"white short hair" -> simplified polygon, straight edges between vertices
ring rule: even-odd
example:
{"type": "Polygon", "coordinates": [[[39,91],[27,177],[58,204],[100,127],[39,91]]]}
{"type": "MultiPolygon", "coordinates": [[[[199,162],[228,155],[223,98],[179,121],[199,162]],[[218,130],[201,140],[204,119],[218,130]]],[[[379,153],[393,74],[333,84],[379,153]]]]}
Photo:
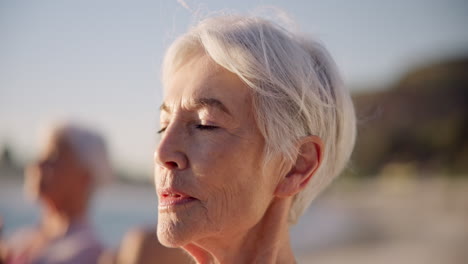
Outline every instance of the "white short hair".
{"type": "Polygon", "coordinates": [[[97,132],[82,125],[66,121],[60,121],[50,125],[47,130],[46,135],[49,141],[52,140],[63,139],[72,149],[77,156],[80,163],[88,169],[93,179],[93,187],[101,186],[109,182],[112,178],[113,174],[107,150],[107,146],[103,137],[97,132]]]}
{"type": "Polygon", "coordinates": [[[313,200],[335,177],[339,175],[348,162],[354,146],[356,131],[355,113],[349,92],[344,86],[336,66],[328,51],[318,41],[287,30],[267,20],[256,17],[233,15],[225,15],[205,19],[174,42],[168,49],[163,64],[163,83],[166,84],[171,74],[196,54],[205,53],[218,64],[239,77],[253,90],[253,104],[257,124],[266,141],[265,152],[265,162],[279,152],[289,161],[294,162],[298,154],[297,141],[308,134],[319,136],[324,142],[323,161],[306,188],[295,196],[289,215],[289,223],[294,224],[313,200]]]}

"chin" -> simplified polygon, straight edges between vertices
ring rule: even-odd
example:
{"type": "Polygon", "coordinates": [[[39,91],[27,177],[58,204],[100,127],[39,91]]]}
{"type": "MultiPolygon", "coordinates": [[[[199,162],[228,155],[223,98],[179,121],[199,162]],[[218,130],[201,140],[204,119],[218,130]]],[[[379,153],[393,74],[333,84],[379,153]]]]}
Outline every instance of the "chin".
{"type": "Polygon", "coordinates": [[[157,228],[157,235],[160,242],[163,246],[174,248],[183,246],[195,240],[198,228],[194,226],[192,221],[184,221],[180,219],[173,215],[163,214],[159,214],[157,228]]]}
{"type": "Polygon", "coordinates": [[[160,243],[167,247],[182,247],[197,240],[213,231],[213,225],[206,224],[208,223],[210,218],[205,206],[201,205],[200,200],[186,204],[178,205],[167,208],[159,208],[158,213],[157,235],[160,243]]]}

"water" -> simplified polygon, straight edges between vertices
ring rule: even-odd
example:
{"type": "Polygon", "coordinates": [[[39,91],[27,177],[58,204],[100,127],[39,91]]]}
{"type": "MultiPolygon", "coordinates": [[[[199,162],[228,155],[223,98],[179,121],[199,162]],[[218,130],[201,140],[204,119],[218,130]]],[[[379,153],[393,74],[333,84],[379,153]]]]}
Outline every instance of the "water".
{"type": "MultiPolygon", "coordinates": [[[[122,237],[127,230],[135,226],[148,225],[155,226],[157,219],[157,202],[154,190],[151,185],[145,186],[137,186],[125,184],[113,184],[102,189],[95,197],[90,216],[93,224],[105,243],[110,246],[114,247],[118,245],[122,237]]],[[[0,214],[3,218],[4,222],[4,236],[8,237],[16,230],[21,227],[35,225],[38,221],[40,211],[37,205],[25,198],[22,191],[22,182],[15,180],[0,180],[0,214]]]]}
{"type": "MultiPolygon", "coordinates": [[[[91,220],[103,241],[110,247],[117,247],[125,233],[130,229],[138,226],[155,227],[157,222],[157,198],[152,184],[145,185],[113,184],[102,189],[95,198],[91,213],[91,220]]],[[[291,241],[294,251],[300,253],[329,244],[334,241],[346,227],[347,220],[346,215],[342,215],[337,211],[317,203],[300,219],[298,224],[291,229],[291,241]]],[[[7,237],[20,227],[33,225],[38,222],[39,211],[38,207],[23,196],[22,181],[0,178],[0,213],[4,221],[3,235],[7,237]]]]}

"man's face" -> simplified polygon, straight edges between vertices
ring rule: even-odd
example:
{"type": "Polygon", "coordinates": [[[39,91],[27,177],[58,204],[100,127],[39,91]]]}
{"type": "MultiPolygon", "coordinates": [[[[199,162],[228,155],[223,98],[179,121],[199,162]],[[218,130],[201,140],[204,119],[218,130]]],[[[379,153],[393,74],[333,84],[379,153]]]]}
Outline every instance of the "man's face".
{"type": "Polygon", "coordinates": [[[81,165],[76,154],[71,147],[69,143],[62,138],[58,137],[52,137],[42,150],[37,161],[30,165],[27,171],[26,178],[26,191],[34,197],[34,198],[53,203],[56,206],[60,207],[65,206],[74,199],[77,195],[82,196],[79,192],[83,192],[83,183],[85,170],[81,165]]]}
{"type": "Polygon", "coordinates": [[[207,55],[195,57],[172,74],[166,88],[164,102],[161,108],[161,140],[155,151],[155,184],[159,199],[158,236],[163,245],[176,247],[207,238],[233,236],[250,228],[260,220],[271,202],[276,185],[279,180],[274,163],[262,172],[263,151],[265,142],[257,127],[252,109],[252,102],[250,90],[237,76],[214,63],[207,55]]]}

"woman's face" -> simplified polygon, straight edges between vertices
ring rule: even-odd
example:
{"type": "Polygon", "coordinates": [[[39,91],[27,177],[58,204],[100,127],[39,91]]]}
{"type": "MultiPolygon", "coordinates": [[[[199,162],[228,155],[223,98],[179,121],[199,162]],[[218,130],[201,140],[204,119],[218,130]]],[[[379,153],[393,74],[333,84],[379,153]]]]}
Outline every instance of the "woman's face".
{"type": "Polygon", "coordinates": [[[176,247],[209,238],[228,238],[247,230],[259,222],[272,200],[274,191],[279,180],[276,164],[270,164],[262,171],[262,155],[265,142],[257,127],[252,109],[250,90],[237,76],[217,65],[208,56],[199,56],[189,61],[172,74],[166,86],[164,103],[161,107],[161,140],[155,151],[155,183],[159,200],[158,236],[163,245],[176,247]]]}

